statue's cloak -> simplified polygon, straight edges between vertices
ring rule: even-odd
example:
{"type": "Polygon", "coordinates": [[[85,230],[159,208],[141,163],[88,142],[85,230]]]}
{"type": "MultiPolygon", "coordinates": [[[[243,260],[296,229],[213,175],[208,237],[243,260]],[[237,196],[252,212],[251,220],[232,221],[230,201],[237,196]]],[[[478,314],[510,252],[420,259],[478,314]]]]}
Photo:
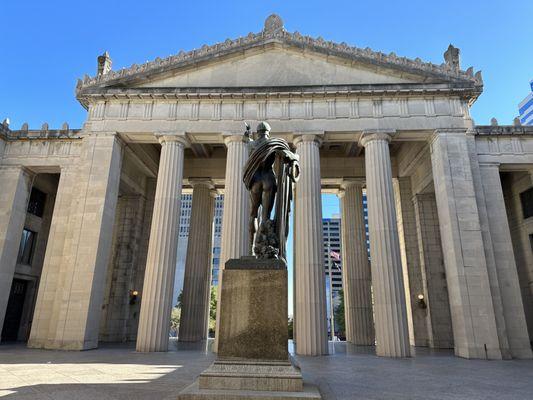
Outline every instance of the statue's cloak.
{"type": "Polygon", "coordinates": [[[275,205],[275,214],[274,219],[276,233],[279,239],[279,257],[285,260],[285,249],[289,223],[290,209],[290,204],[292,200],[292,184],[297,181],[299,174],[299,156],[292,152],[288,144],[284,139],[278,138],[270,138],[257,146],[253,151],[246,163],[244,170],[243,182],[249,191],[253,183],[253,178],[256,173],[267,161],[273,155],[277,158],[274,166],[277,186],[275,205]]]}
{"type": "Polygon", "coordinates": [[[298,156],[292,152],[288,144],[284,139],[276,138],[270,138],[261,144],[256,148],[254,150],[247,161],[244,170],[244,175],[243,180],[247,189],[250,190],[253,178],[258,169],[260,169],[270,156],[274,154],[279,154],[288,162],[298,162],[298,156]]]}

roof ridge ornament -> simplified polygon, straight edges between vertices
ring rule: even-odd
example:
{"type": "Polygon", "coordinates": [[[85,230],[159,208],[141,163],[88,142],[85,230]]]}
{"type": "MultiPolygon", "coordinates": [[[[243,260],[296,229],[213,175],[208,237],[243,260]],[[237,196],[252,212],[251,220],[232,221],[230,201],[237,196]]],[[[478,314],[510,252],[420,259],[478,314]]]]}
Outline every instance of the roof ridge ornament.
{"type": "Polygon", "coordinates": [[[103,54],[97,57],[97,76],[100,76],[105,75],[111,71],[112,65],[112,61],[108,52],[109,51],[105,51],[103,54]]]}
{"type": "Polygon", "coordinates": [[[450,43],[444,55],[445,63],[448,68],[455,72],[459,72],[460,70],[460,49],[455,47],[451,44],[450,43]]]}
{"type": "Polygon", "coordinates": [[[283,20],[282,20],[280,16],[274,13],[273,13],[265,20],[263,32],[267,34],[273,34],[284,30],[283,20]]]}

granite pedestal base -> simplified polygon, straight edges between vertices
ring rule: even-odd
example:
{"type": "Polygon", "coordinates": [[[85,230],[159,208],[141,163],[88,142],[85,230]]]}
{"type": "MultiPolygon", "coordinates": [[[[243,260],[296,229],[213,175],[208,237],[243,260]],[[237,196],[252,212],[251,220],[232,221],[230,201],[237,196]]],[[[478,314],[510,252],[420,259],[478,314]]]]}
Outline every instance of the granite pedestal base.
{"type": "Polygon", "coordinates": [[[316,386],[306,384],[301,392],[260,391],[240,390],[218,390],[200,389],[198,381],[196,381],[181,392],[179,396],[179,400],[265,400],[317,400],[322,398],[316,386]]]}
{"type": "Polygon", "coordinates": [[[287,295],[287,272],[285,262],[280,260],[258,260],[252,257],[245,257],[240,259],[230,260],[225,265],[220,300],[220,322],[218,352],[218,358],[210,367],[203,371],[195,382],[180,393],[178,399],[184,400],[277,399],[322,399],[316,387],[304,384],[300,369],[292,364],[288,354],[287,295]]]}

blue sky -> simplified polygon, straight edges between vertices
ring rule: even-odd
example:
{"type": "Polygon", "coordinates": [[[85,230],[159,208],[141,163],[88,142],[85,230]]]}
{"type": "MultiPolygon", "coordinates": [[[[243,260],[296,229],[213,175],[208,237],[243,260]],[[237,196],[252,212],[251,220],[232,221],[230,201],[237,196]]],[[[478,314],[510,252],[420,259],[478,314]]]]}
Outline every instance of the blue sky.
{"type": "Polygon", "coordinates": [[[9,117],[15,129],[26,121],[35,129],[47,120],[51,127],[59,127],[65,120],[73,127],[80,127],[85,117],[85,111],[76,101],[73,95],[76,79],[86,74],[95,75],[96,57],[107,49],[110,53],[116,69],[209,44],[261,30],[265,18],[273,11],[284,19],[286,29],[381,51],[438,63],[442,62],[442,54],[450,42],[460,48],[463,68],[470,66],[483,71],[485,91],[471,111],[477,124],[487,124],[493,115],[502,123],[510,124],[517,113],[517,105],[529,92],[529,82],[533,77],[533,0],[483,1],[379,1],[255,1],[151,1],[147,2],[100,0],[86,2],[49,0],[45,1],[6,1],[2,3],[2,22],[0,26],[0,48],[3,56],[0,65],[0,118],[9,117]]]}
{"type": "MultiPolygon", "coordinates": [[[[476,124],[487,124],[494,115],[501,124],[510,124],[518,113],[517,105],[529,92],[529,82],[533,77],[533,0],[483,1],[379,1],[250,1],[97,1],[81,2],[71,1],[7,1],[2,4],[2,22],[0,26],[0,48],[3,56],[0,65],[0,120],[9,117],[13,128],[18,129],[24,121],[32,128],[39,128],[45,121],[54,129],[66,121],[73,127],[81,127],[86,113],[73,97],[76,80],[86,74],[95,75],[96,57],[106,49],[110,52],[115,69],[188,50],[261,30],[265,17],[274,12],[282,17],[288,30],[385,52],[440,63],[448,44],[452,43],[461,49],[461,63],[463,70],[472,65],[476,71],[482,69],[485,85],[484,93],[471,109],[476,124]]],[[[323,196],[325,217],[338,212],[338,202],[334,196],[323,196]]]]}

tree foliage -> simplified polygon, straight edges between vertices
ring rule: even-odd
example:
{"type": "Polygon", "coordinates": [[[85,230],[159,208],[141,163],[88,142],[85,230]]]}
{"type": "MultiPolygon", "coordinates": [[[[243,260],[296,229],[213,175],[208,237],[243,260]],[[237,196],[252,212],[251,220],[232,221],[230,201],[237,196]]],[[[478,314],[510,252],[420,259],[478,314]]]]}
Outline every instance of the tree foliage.
{"type": "Polygon", "coordinates": [[[209,323],[209,337],[214,337],[215,335],[216,327],[216,323],[217,301],[217,286],[212,285],[214,286],[211,286],[210,297],[209,323]]]}
{"type": "Polygon", "coordinates": [[[177,336],[177,335],[179,331],[179,327],[181,315],[181,314],[183,292],[182,290],[178,296],[177,303],[172,309],[171,314],[171,336],[177,336]]]}
{"type": "Polygon", "coordinates": [[[345,337],[345,308],[344,293],[341,289],[338,293],[339,299],[340,301],[338,306],[334,310],[334,316],[336,329],[339,337],[345,337]]]}

